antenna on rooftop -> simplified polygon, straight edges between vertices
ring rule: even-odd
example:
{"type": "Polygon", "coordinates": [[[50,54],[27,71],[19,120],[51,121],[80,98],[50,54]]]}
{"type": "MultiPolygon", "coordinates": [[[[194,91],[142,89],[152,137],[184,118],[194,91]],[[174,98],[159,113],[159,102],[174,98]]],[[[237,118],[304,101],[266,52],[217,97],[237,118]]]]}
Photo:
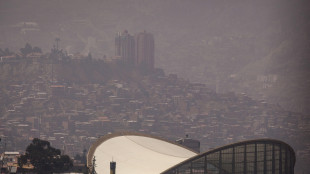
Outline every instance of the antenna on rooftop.
{"type": "Polygon", "coordinates": [[[113,161],[113,158],[111,163],[110,161],[110,174],[116,174],[116,162],[113,161]]]}

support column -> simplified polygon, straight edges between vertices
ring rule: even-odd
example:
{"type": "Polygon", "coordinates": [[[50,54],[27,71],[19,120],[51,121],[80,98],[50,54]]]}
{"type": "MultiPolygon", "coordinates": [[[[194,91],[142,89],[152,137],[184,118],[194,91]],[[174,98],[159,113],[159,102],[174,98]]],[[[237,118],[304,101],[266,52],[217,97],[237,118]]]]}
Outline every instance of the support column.
{"type": "Polygon", "coordinates": [[[273,143],[272,145],[272,173],[274,174],[275,172],[275,148],[273,143]]]}
{"type": "Polygon", "coordinates": [[[279,144],[279,154],[280,152],[279,157],[279,174],[282,174],[282,146],[283,145],[279,144]]]}
{"type": "Polygon", "coordinates": [[[204,174],[207,174],[207,155],[205,155],[204,158],[204,174]]]}
{"type": "Polygon", "coordinates": [[[245,144],[244,147],[244,159],[243,172],[245,174],[247,174],[247,144],[245,144]]]}
{"type": "Polygon", "coordinates": [[[254,161],[254,174],[257,174],[257,143],[255,143],[255,148],[254,161]]]}
{"type": "Polygon", "coordinates": [[[222,174],[222,150],[220,150],[219,153],[219,174],[222,174]]]}
{"type": "Polygon", "coordinates": [[[193,174],[193,163],[192,165],[193,162],[191,160],[190,165],[190,174],[193,174]]]}
{"type": "Polygon", "coordinates": [[[288,150],[286,146],[285,151],[285,174],[288,174],[288,150]]]}
{"type": "Polygon", "coordinates": [[[235,148],[233,145],[232,158],[232,173],[235,173],[235,148]]]}
{"type": "Polygon", "coordinates": [[[264,147],[264,174],[267,174],[267,156],[266,158],[267,152],[267,146],[266,148],[267,144],[265,142],[264,147]]]}

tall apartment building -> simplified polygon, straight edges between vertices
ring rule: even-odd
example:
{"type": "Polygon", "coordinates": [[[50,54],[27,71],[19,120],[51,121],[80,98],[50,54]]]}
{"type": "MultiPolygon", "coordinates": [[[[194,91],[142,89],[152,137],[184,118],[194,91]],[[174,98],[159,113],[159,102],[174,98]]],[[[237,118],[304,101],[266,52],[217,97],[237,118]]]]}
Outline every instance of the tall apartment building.
{"type": "Polygon", "coordinates": [[[152,34],[150,33],[145,32],[141,32],[134,36],[130,35],[126,29],[124,32],[120,33],[117,34],[115,38],[115,56],[120,58],[124,64],[129,65],[133,65],[140,68],[150,71],[154,69],[154,38],[152,34]]]}
{"type": "Polygon", "coordinates": [[[124,64],[133,65],[135,60],[135,37],[130,35],[126,29],[125,31],[121,33],[121,32],[118,33],[115,38],[115,56],[119,57],[124,64]]]}
{"type": "Polygon", "coordinates": [[[136,56],[135,65],[144,69],[151,70],[155,69],[154,68],[154,38],[152,34],[145,31],[139,33],[135,36],[136,48],[136,53],[135,51],[136,56]]]}

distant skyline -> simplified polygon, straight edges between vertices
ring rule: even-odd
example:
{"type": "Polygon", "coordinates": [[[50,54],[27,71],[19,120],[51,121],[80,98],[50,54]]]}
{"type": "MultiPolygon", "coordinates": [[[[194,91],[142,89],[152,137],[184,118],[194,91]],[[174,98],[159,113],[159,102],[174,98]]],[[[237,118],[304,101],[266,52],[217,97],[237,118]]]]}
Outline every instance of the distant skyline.
{"type": "MultiPolygon", "coordinates": [[[[58,71],[61,76],[59,81],[66,83],[65,79],[72,78],[74,83],[81,82],[96,82],[104,76],[108,86],[93,84],[89,86],[78,85],[71,88],[77,90],[71,93],[72,103],[64,110],[85,109],[85,113],[76,111],[76,116],[92,114],[96,111],[101,114],[112,113],[120,119],[138,119],[141,112],[136,108],[143,108],[146,114],[155,113],[166,118],[173,122],[181,122],[185,125],[175,125],[171,127],[170,122],[155,122],[154,125],[161,123],[165,129],[178,132],[178,128],[191,124],[193,130],[205,130],[203,124],[210,129],[210,134],[205,133],[202,137],[209,141],[210,135],[215,136],[218,132],[229,141],[232,134],[236,139],[243,138],[238,132],[239,118],[246,122],[244,135],[250,136],[261,136],[266,134],[290,139],[303,149],[309,149],[309,145],[301,141],[296,141],[290,133],[298,131],[297,139],[306,141],[310,138],[307,131],[309,126],[310,104],[310,58],[310,0],[259,0],[255,1],[241,0],[197,0],[193,1],[183,0],[156,1],[152,0],[57,0],[50,1],[34,0],[21,1],[17,0],[0,0],[0,46],[2,50],[8,49],[17,53],[28,43],[42,49],[43,53],[49,53],[55,43],[55,38],[59,38],[58,47],[69,54],[87,55],[91,54],[94,60],[115,56],[115,34],[126,29],[133,35],[145,30],[152,35],[154,42],[154,54],[149,51],[154,57],[146,60],[156,60],[148,64],[152,67],[162,68],[167,75],[156,82],[146,78],[141,83],[131,84],[125,80],[127,76],[122,74],[120,82],[114,82],[112,77],[119,77],[117,73],[109,73],[113,66],[108,66],[102,61],[87,65],[77,64],[70,68],[62,68],[70,65],[58,65],[58,71]],[[124,98],[131,99],[131,95],[138,98],[125,106],[124,98]],[[148,94],[153,94],[152,102],[148,102],[148,94]],[[101,108],[105,100],[108,112],[101,108]],[[128,107],[133,116],[125,115],[128,107]],[[117,93],[121,95],[121,99],[113,97],[117,93]],[[196,114],[205,111],[200,108],[205,108],[207,114],[196,114]],[[163,116],[171,107],[173,111],[163,116]],[[223,130],[229,125],[231,129],[223,130]],[[83,98],[83,102],[75,101],[83,98]],[[150,107],[157,107],[153,111],[150,107]],[[213,116],[204,118],[208,114],[213,116]],[[102,98],[97,101],[98,95],[102,98]],[[194,123],[203,127],[197,127],[194,123]],[[236,117],[232,122],[232,117],[236,117]]],[[[20,105],[24,110],[26,101],[33,103],[33,95],[43,91],[48,95],[50,74],[50,67],[48,63],[10,68],[3,63],[1,87],[3,87],[1,95],[4,115],[19,113],[20,105]],[[33,71],[40,72],[40,77],[26,76],[33,71]],[[23,83],[5,85],[21,78],[23,83]],[[31,79],[37,84],[27,84],[27,79],[31,79]],[[3,100],[9,96],[15,96],[14,100],[3,100]],[[6,102],[11,102],[8,107],[6,102]]],[[[47,103],[39,110],[52,118],[56,109],[62,113],[62,103],[56,105],[46,97],[47,103]]],[[[57,124],[53,125],[46,119],[44,128],[50,133],[50,127],[57,125],[61,129],[68,131],[73,122],[68,121],[69,116],[65,114],[66,120],[57,120],[57,124]]],[[[19,125],[13,120],[4,118],[11,131],[19,125]]],[[[148,121],[158,117],[152,115],[151,119],[147,118],[139,123],[140,127],[148,128],[148,121]]],[[[93,129],[88,127],[88,123],[83,123],[82,117],[77,126],[82,130],[93,129]]],[[[146,55],[143,51],[135,50],[135,55],[146,55]]],[[[129,128],[138,125],[125,122],[129,128]]],[[[303,157],[309,157],[301,151],[297,153],[303,157]]],[[[33,117],[27,122],[38,122],[33,117]]],[[[70,141],[75,138],[67,136],[70,141]]],[[[137,61],[145,60],[140,57],[137,61]]],[[[82,136],[81,141],[86,141],[82,136]]]]}
{"type": "Polygon", "coordinates": [[[156,39],[156,50],[154,66],[163,69],[168,73],[174,73],[193,82],[201,82],[219,92],[227,92],[231,91],[248,94],[252,97],[281,105],[292,110],[305,113],[310,112],[306,104],[310,101],[309,83],[305,80],[310,72],[305,67],[310,66],[308,59],[310,55],[309,47],[310,27],[308,20],[310,16],[310,3],[306,0],[298,0],[293,2],[288,0],[274,0],[248,1],[244,0],[230,1],[220,1],[204,0],[192,1],[182,0],[160,1],[136,0],[106,0],[102,1],[94,0],[89,1],[79,0],[57,0],[51,1],[29,0],[25,3],[15,0],[0,0],[0,48],[17,51],[27,43],[40,47],[44,52],[48,52],[53,46],[55,37],[60,38],[59,46],[70,54],[80,53],[84,55],[90,53],[94,59],[101,59],[106,56],[110,57],[115,55],[114,34],[125,29],[132,31],[141,31],[145,30],[153,34],[156,39]],[[277,76],[277,82],[270,84],[262,84],[257,79],[263,76],[277,76]],[[289,102],[286,98],[293,98],[293,102],[289,102]],[[277,85],[280,89],[275,89],[277,85]]]}

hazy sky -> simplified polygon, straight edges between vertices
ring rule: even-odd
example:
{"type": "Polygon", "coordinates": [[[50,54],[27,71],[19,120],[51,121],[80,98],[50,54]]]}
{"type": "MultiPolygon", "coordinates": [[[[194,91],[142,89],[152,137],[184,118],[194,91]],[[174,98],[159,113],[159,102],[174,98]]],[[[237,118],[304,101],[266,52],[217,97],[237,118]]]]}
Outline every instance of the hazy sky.
{"type": "MultiPolygon", "coordinates": [[[[8,48],[17,51],[28,42],[35,46],[41,47],[44,52],[49,52],[58,36],[61,40],[59,46],[70,54],[81,53],[86,55],[90,52],[94,58],[101,58],[105,55],[109,57],[114,56],[114,37],[117,32],[127,29],[132,35],[145,30],[154,34],[155,42],[155,66],[163,69],[168,73],[176,73],[181,77],[212,85],[218,80],[225,82],[233,75],[248,80],[256,80],[258,75],[267,75],[271,73],[281,76],[287,76],[283,69],[287,69],[293,75],[285,80],[298,79],[304,79],[306,68],[300,68],[301,64],[305,67],[309,64],[310,16],[310,0],[304,0],[220,0],[115,0],[29,0],[25,1],[15,0],[0,0],[0,48],[8,48]]],[[[225,91],[234,88],[230,85],[225,91]]],[[[297,84],[301,87],[306,84],[297,84]]]]}

